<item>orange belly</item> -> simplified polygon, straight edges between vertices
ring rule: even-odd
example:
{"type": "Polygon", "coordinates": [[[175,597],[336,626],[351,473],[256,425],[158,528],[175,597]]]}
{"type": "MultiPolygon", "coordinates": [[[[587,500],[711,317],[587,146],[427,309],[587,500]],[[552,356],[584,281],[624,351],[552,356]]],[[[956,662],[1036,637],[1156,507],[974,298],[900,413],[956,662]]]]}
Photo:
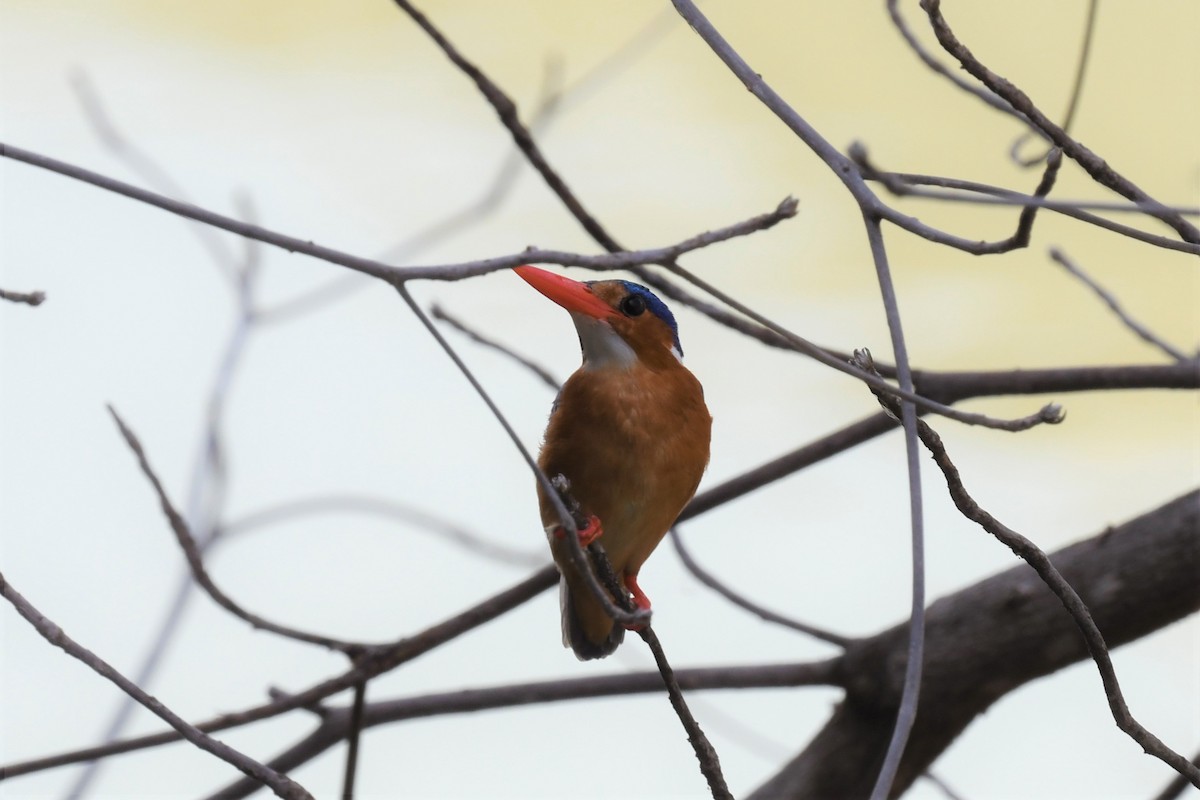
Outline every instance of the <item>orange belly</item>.
{"type": "MultiPolygon", "coordinates": [[[[579,370],[564,386],[547,429],[539,463],[547,476],[566,475],[583,513],[598,516],[604,531],[601,541],[618,576],[635,575],[696,490],[708,460],[711,420],[698,381],[682,365],[668,373],[638,374],[650,370],[637,366],[624,370],[579,370]]],[[[564,614],[574,614],[583,635],[591,645],[599,647],[613,637],[613,623],[571,567],[564,552],[565,544],[551,538],[552,551],[566,582],[564,614]]],[[[556,513],[539,486],[539,495],[543,524],[550,527],[560,524],[556,513]]]]}

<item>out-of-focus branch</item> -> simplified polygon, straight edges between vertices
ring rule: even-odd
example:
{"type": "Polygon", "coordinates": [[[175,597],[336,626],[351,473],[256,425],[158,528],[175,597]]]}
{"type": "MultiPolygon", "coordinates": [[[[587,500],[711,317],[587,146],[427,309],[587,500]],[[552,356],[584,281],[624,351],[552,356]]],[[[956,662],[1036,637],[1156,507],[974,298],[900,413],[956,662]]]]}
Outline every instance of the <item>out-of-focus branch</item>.
{"type": "MultiPolygon", "coordinates": [[[[548,565],[517,584],[416,634],[372,649],[349,670],[294,694],[276,694],[271,702],[235,712],[220,715],[194,725],[198,730],[209,733],[241,726],[280,715],[296,709],[309,709],[328,697],[351,688],[359,683],[385,673],[458,637],[467,632],[496,618],[526,602],[557,583],[558,573],[554,565],[548,565]]],[[[182,737],[178,732],[163,732],[33,760],[8,765],[0,769],[0,774],[8,778],[56,767],[179,741],[182,737]]]]}
{"type": "MultiPolygon", "coordinates": [[[[733,800],[720,766],[718,755],[692,713],[687,703],[660,641],[647,616],[642,622],[633,627],[651,651],[672,707],[685,731],[714,800],[733,800]]],[[[624,613],[632,615],[639,611],[618,579],[601,541],[595,540],[587,548],[590,565],[596,571],[586,576],[589,580],[596,578],[624,613]]],[[[563,504],[569,511],[577,528],[582,529],[586,524],[578,502],[570,493],[570,483],[566,477],[560,474],[551,479],[553,486],[563,504]]],[[[579,541],[568,542],[576,549],[581,549],[579,541]]],[[[648,615],[650,609],[643,609],[642,613],[648,615]]],[[[620,621],[614,615],[614,622],[620,621]]]]}
{"type": "MultiPolygon", "coordinates": [[[[351,688],[361,679],[376,676],[518,606],[556,584],[559,572],[550,564],[513,587],[415,635],[376,649],[373,660],[301,692],[276,698],[273,702],[216,717],[197,724],[197,728],[210,733],[277,716],[298,708],[307,708],[338,692],[351,688]]],[[[949,403],[972,397],[1072,391],[1167,388],[1200,389],[1200,360],[1171,365],[1094,367],[998,372],[945,373],[914,371],[914,384],[949,403]]],[[[678,518],[684,522],[893,429],[897,423],[882,411],[854,423],[697,494],[678,518]]],[[[179,733],[165,732],[7,765],[0,772],[10,777],[179,741],[179,733]]]]}
{"type": "MultiPolygon", "coordinates": [[[[1060,152],[1056,150],[1050,153],[1041,180],[1027,202],[1012,202],[1023,207],[1014,233],[1005,239],[993,242],[980,242],[973,252],[978,255],[996,254],[1024,248],[1028,246],[1036,214],[1046,201],[1047,196],[1055,184],[1062,161],[1060,152]]],[[[915,193],[904,182],[894,178],[892,173],[886,173],[876,170],[870,163],[866,147],[860,143],[854,143],[849,150],[849,156],[863,171],[863,176],[868,180],[879,180],[893,193],[899,195],[915,193]]],[[[967,195],[966,200],[980,200],[977,196],[967,195]]],[[[1005,196],[997,202],[1009,202],[1005,196]]],[[[984,200],[996,200],[989,197],[984,200]]]]}
{"type": "MultiPolygon", "coordinates": [[[[122,133],[106,109],[87,71],[77,68],[71,72],[70,81],[85,115],[100,142],[115,156],[155,191],[181,201],[190,201],[187,193],[179,183],[149,155],[122,133]]],[[[209,226],[197,225],[189,228],[209,255],[213,263],[231,286],[237,286],[241,265],[226,243],[209,226]]]]}
{"type": "Polygon", "coordinates": [[[32,306],[37,306],[43,303],[46,298],[46,294],[41,291],[37,291],[26,293],[0,289],[0,298],[10,302],[26,304],[32,306]]]}
{"type": "Polygon", "coordinates": [[[780,614],[751,601],[729,587],[697,562],[683,542],[683,537],[677,525],[670,529],[669,534],[677,554],[687,570],[702,583],[734,604],[754,614],[765,621],[780,625],[800,632],[839,647],[845,647],[850,639],[780,614]]]}
{"type": "Polygon", "coordinates": [[[475,342],[487,348],[496,350],[516,361],[541,379],[547,386],[556,391],[560,388],[561,382],[545,368],[530,359],[515,352],[509,348],[475,330],[444,310],[441,306],[434,304],[431,309],[430,314],[434,318],[445,322],[475,342]]]}
{"type": "Polygon", "coordinates": [[[318,645],[348,654],[360,653],[370,646],[366,644],[343,641],[310,633],[278,624],[243,609],[223,592],[211,579],[204,566],[202,554],[186,523],[170,501],[157,475],[154,471],[138,439],[111,405],[108,410],[116,423],[122,436],[138,460],[140,469],[150,482],[159,500],[161,507],[184,554],[195,580],[214,601],[234,615],[256,627],[294,640],[318,645]]]}
{"type": "Polygon", "coordinates": [[[59,648],[114,684],[176,730],[180,737],[227,762],[255,780],[256,785],[267,785],[280,797],[290,800],[312,800],[311,795],[297,783],[210,736],[177,715],[161,702],[148,694],[101,658],[69,637],[60,627],[41,613],[0,574],[0,595],[10,602],[21,616],[28,621],[47,642],[59,648]]]}
{"type": "Polygon", "coordinates": [[[1050,258],[1061,266],[1090,289],[1101,299],[1126,327],[1143,340],[1165,353],[1174,360],[1182,362],[1188,360],[1189,356],[1158,336],[1146,326],[1133,319],[1124,309],[1116,297],[1088,275],[1081,267],[1064,253],[1061,249],[1054,247],[1049,250],[1050,258]]]}
{"type": "MultiPolygon", "coordinates": [[[[1001,698],[1026,683],[1088,657],[1084,641],[1059,599],[1026,564],[1022,564],[934,602],[927,611],[926,666],[919,711],[892,793],[899,795],[930,766],[976,717],[1001,698]]],[[[1200,586],[1194,578],[1200,571],[1200,491],[1195,491],[1050,555],[1050,563],[1080,595],[1111,648],[1131,642],[1200,610],[1200,586]]],[[[907,624],[850,644],[839,666],[847,694],[825,726],[798,756],[752,794],[749,800],[765,800],[783,797],[863,797],[870,791],[873,775],[864,765],[877,764],[885,748],[900,693],[907,624]]]]}
{"type": "Polygon", "coordinates": [[[1009,81],[988,69],[958,40],[941,13],[939,0],[921,0],[921,6],[928,15],[935,34],[943,48],[959,62],[965,70],[1027,117],[1030,122],[1068,156],[1082,167],[1096,182],[1141,205],[1149,215],[1156,217],[1178,232],[1182,239],[1194,244],[1200,244],[1200,231],[1177,213],[1160,203],[1114,169],[1105,160],[1069,135],[1042,112],[1025,93],[1009,81]]]}
{"type": "MultiPolygon", "coordinates": [[[[984,529],[1029,564],[1070,614],[1084,639],[1089,653],[1098,667],[1113,717],[1119,727],[1143,747],[1144,751],[1160,759],[1191,779],[1200,789],[1200,770],[1188,763],[1187,759],[1169,748],[1139,723],[1132,715],[1123,696],[1104,638],[1085,602],[1042,550],[1026,537],[1006,526],[977,504],[963,484],[957,467],[950,458],[939,435],[925,422],[917,420],[919,437],[943,473],[952,499],[961,513],[984,529]]],[[[898,415],[902,409],[889,397],[877,392],[880,403],[892,414],[898,415]]],[[[870,368],[870,355],[864,351],[856,354],[864,368],[870,368]]],[[[1200,586],[1195,593],[1200,598],[1200,586]]]]}
{"type": "Polygon", "coordinates": [[[964,80],[933,56],[921,43],[913,33],[899,9],[898,0],[887,0],[887,11],[896,29],[914,53],[930,70],[946,79],[965,92],[974,96],[995,110],[1013,117],[1036,130],[1024,114],[990,91],[986,91],[964,80]]]}
{"type": "Polygon", "coordinates": [[[232,218],[152,192],[95,172],[20,148],[0,143],[0,156],[38,167],[159,208],[166,211],[289,251],[303,254],[373,276],[396,286],[412,280],[457,281],[529,263],[544,263],[583,267],[596,270],[614,270],[663,261],[714,244],[768,229],[796,215],[797,203],[794,198],[785,198],[774,210],[728,226],[703,233],[673,245],[644,250],[615,252],[603,255],[589,255],[537,248],[530,248],[512,255],[434,266],[396,267],[371,259],[353,255],[232,218]]]}
{"type": "MultiPolygon", "coordinates": [[[[658,693],[662,691],[662,676],[656,671],[628,673],[478,688],[374,702],[365,707],[363,717],[364,728],[429,717],[594,698],[658,693]]],[[[690,691],[722,689],[783,688],[836,685],[836,658],[819,662],[681,669],[674,674],[682,689],[690,691]]],[[[346,707],[324,708],[318,726],[307,736],[282,752],[268,763],[279,772],[290,772],[307,763],[344,740],[351,725],[351,709],[346,707]]],[[[253,783],[243,780],[222,789],[213,796],[229,800],[245,797],[257,788],[253,783]]]]}
{"type": "Polygon", "coordinates": [[[407,524],[417,530],[433,534],[460,547],[473,555],[513,566],[536,567],[545,564],[548,560],[544,550],[520,550],[503,546],[449,520],[385,498],[355,494],[339,494],[309,497],[255,511],[220,525],[218,530],[222,540],[260,528],[299,518],[321,514],[348,513],[372,515],[407,524]]]}
{"type": "MultiPolygon", "coordinates": [[[[1070,131],[1082,96],[1082,92],[1094,38],[1099,0],[1089,0],[1088,10],[1083,29],[1082,42],[1075,72],[1075,76],[1068,103],[1061,125],[1064,132],[1070,131]]],[[[1015,162],[1024,167],[1032,167],[1046,158],[1050,149],[1037,156],[1022,158],[1019,153],[1024,144],[1035,135],[1043,135],[1033,127],[1015,140],[1010,148],[1010,156],[1015,162]]]]}
{"type": "MultiPolygon", "coordinates": [[[[860,145],[852,149],[867,180],[878,180],[890,191],[900,196],[911,196],[960,203],[1036,206],[1157,247],[1200,255],[1200,246],[1176,239],[1149,233],[1134,227],[1115,222],[1085,209],[1095,209],[1121,212],[1142,211],[1126,204],[1069,201],[1038,198],[1003,188],[961,179],[911,173],[880,171],[867,160],[865,148],[860,145]],[[940,193],[918,188],[923,186],[932,186],[953,189],[954,193],[940,193]]],[[[1192,213],[1196,209],[1177,209],[1182,213],[1192,213]]]]}

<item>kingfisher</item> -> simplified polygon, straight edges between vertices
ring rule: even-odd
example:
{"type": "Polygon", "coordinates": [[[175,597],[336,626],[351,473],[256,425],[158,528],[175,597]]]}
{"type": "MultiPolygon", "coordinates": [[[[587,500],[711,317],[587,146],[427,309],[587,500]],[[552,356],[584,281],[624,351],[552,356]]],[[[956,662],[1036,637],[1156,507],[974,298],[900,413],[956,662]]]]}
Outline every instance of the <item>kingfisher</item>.
{"type": "MultiPolygon", "coordinates": [[[[562,387],[553,404],[537,464],[549,478],[562,474],[588,523],[578,534],[584,547],[599,536],[622,589],[639,609],[650,609],[650,601],[637,582],[639,570],[693,496],[708,462],[712,421],[699,380],[683,365],[677,322],[665,303],[644,286],[625,280],[579,282],[533,266],[520,266],[513,270],[532,287],[570,313],[580,341],[583,362],[562,387]]],[[[540,481],[537,488],[542,520],[559,573],[563,644],[581,660],[600,659],[612,653],[624,638],[625,627],[614,622],[594,596],[571,561],[560,518],[540,481]]]]}

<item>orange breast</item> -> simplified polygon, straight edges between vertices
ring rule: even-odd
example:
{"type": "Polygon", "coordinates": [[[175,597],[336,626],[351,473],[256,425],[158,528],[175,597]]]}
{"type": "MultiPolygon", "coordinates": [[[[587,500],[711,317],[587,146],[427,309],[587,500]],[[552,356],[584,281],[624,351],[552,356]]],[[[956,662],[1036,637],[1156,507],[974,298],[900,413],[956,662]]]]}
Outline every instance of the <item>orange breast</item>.
{"type": "MultiPolygon", "coordinates": [[[[696,490],[708,460],[711,422],[700,384],[692,374],[676,361],[669,370],[652,370],[639,363],[628,369],[579,370],[565,383],[548,425],[539,463],[546,475],[564,474],[568,479],[584,513],[598,516],[605,532],[601,541],[618,576],[635,575],[696,490]]],[[[542,520],[547,527],[559,524],[557,515],[539,487],[542,520]]],[[[553,553],[570,585],[577,583],[563,554],[553,553]]],[[[574,598],[581,617],[588,616],[588,599],[574,598]]],[[[612,629],[605,616],[592,620],[592,629],[612,629]]],[[[552,541],[552,551],[562,548],[552,541]]]]}

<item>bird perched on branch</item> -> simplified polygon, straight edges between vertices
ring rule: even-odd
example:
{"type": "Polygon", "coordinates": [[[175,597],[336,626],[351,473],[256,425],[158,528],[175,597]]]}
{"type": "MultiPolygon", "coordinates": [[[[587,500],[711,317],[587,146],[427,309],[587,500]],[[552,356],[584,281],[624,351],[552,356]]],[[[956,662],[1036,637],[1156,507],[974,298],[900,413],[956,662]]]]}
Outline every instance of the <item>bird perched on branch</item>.
{"type": "MultiPolygon", "coordinates": [[[[638,572],[696,490],[709,458],[711,420],[699,381],[682,365],[682,352],[675,317],[658,297],[641,285],[622,280],[578,282],[532,266],[520,266],[514,271],[542,294],[570,312],[582,349],[582,366],[566,381],[553,405],[538,463],[546,476],[564,475],[588,523],[579,533],[582,545],[600,537],[618,580],[638,608],[649,609],[651,603],[637,583],[638,572]]],[[[538,489],[541,516],[560,575],[563,642],[583,661],[611,654],[624,638],[624,627],[615,624],[571,562],[558,514],[540,483],[538,489]]]]}

